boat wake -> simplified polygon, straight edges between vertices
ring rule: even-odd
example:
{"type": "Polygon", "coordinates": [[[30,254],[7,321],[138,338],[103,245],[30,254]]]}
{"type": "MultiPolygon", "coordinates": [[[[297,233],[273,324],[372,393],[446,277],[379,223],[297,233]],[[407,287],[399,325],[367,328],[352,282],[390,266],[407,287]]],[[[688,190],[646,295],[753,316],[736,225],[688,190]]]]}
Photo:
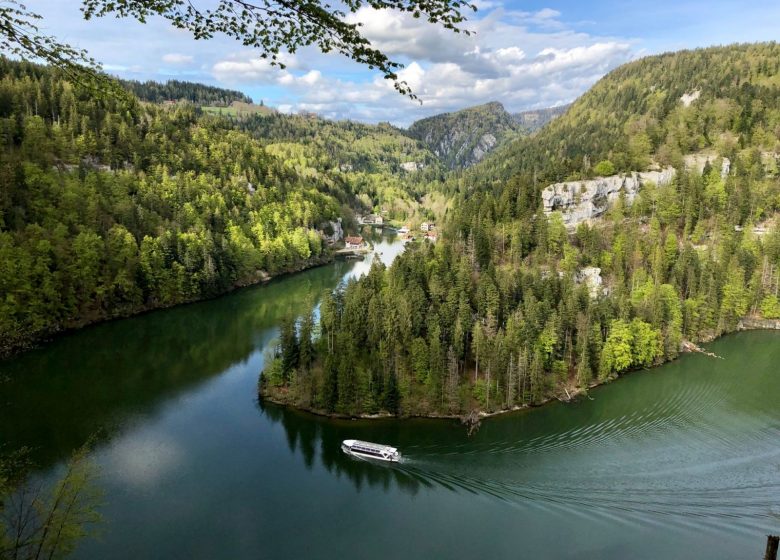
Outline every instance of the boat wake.
{"type": "Polygon", "coordinates": [[[753,410],[746,412],[731,407],[728,397],[730,383],[694,386],[632,412],[576,425],[551,433],[514,440],[497,438],[490,431],[505,427],[507,433],[524,433],[508,419],[497,426],[486,426],[474,441],[466,440],[456,445],[421,445],[405,450],[408,460],[401,467],[404,474],[427,488],[440,487],[456,493],[468,493],[521,508],[540,508],[569,516],[584,515],[612,523],[658,525],[754,533],[758,530],[775,531],[780,517],[780,447],[780,418],[772,411],[753,410]]]}

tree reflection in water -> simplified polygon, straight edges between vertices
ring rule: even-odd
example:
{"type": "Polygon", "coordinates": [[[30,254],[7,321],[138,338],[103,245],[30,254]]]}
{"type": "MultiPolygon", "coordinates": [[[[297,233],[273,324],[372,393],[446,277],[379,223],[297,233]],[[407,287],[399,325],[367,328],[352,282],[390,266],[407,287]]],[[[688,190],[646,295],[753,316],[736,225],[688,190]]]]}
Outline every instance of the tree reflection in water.
{"type": "MultiPolygon", "coordinates": [[[[432,487],[432,482],[415,474],[415,470],[401,464],[385,464],[364,460],[347,455],[341,451],[341,442],[354,432],[354,422],[350,420],[337,420],[325,418],[293,410],[260,400],[258,405],[263,414],[274,423],[281,423],[284,429],[290,452],[294,454],[300,452],[307,469],[312,470],[319,455],[319,460],[328,472],[345,477],[352,482],[358,491],[365,485],[382,488],[386,492],[400,490],[410,495],[416,495],[422,487],[432,487]]],[[[392,424],[398,420],[389,420],[381,426],[383,435],[390,436],[394,431],[392,424]]],[[[381,443],[394,443],[390,440],[381,443]]]]}

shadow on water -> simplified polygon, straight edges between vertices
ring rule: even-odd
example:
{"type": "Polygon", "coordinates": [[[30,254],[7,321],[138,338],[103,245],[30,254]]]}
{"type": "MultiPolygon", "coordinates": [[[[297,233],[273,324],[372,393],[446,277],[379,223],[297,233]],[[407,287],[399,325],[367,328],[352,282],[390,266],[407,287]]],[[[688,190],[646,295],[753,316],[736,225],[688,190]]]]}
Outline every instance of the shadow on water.
{"type": "MultiPolygon", "coordinates": [[[[344,557],[357,546],[382,547],[376,557],[515,557],[519,549],[531,557],[623,559],[632,556],[632,545],[640,543],[637,558],[682,558],[692,548],[711,558],[743,557],[780,525],[780,374],[780,333],[758,332],[725,337],[710,346],[724,361],[695,355],[592,391],[591,398],[567,405],[559,403],[488,419],[471,439],[457,421],[423,419],[333,420],[256,402],[256,384],[265,348],[276,335],[280,318],[303,309],[308,299],[367,269],[368,262],[334,264],[240,291],[227,297],[92,327],[59,339],[42,348],[0,365],[0,440],[9,447],[33,446],[43,476],[55,471],[60,460],[102,428],[105,438],[92,453],[104,470],[107,528],[103,541],[83,545],[78,558],[229,558],[344,557]],[[391,444],[400,449],[405,461],[391,466],[356,460],[340,452],[340,441],[352,438],[391,444]]],[[[390,259],[397,245],[377,248],[390,259]]]]}
{"type": "MultiPolygon", "coordinates": [[[[367,422],[328,419],[288,409],[274,404],[260,401],[258,405],[264,416],[274,423],[279,423],[283,427],[289,449],[292,454],[300,454],[307,469],[312,470],[318,463],[330,473],[347,478],[359,492],[365,486],[379,487],[386,492],[398,490],[411,495],[417,494],[421,487],[434,485],[431,481],[417,476],[407,460],[397,464],[368,461],[346,455],[341,450],[341,441],[367,430],[356,428],[355,424],[363,424],[367,422]]],[[[397,426],[399,422],[395,420],[377,420],[385,424],[387,441],[392,441],[393,433],[398,434],[397,426]]],[[[376,425],[370,427],[370,431],[376,439],[376,425]]]]}
{"type": "Polygon", "coordinates": [[[780,411],[780,380],[774,365],[780,357],[780,340],[774,332],[726,337],[717,343],[717,351],[728,359],[715,361],[703,356],[686,356],[662,368],[633,374],[617,383],[594,390],[591,398],[567,405],[559,403],[488,419],[471,439],[455,421],[414,419],[400,420],[332,420],[292,411],[270,404],[259,406],[267,418],[283,427],[291,453],[299,453],[309,469],[319,460],[328,471],[347,477],[358,490],[365,484],[417,494],[423,489],[441,488],[454,493],[499,500],[513,507],[556,511],[568,516],[584,514],[620,525],[682,527],[754,534],[757,529],[771,531],[780,524],[780,411]],[[340,442],[353,437],[397,446],[406,460],[395,468],[352,460],[340,452],[340,442]],[[736,361],[751,367],[742,371],[736,361]]]}
{"type": "Polygon", "coordinates": [[[0,364],[0,440],[9,450],[28,445],[33,448],[35,460],[42,468],[63,458],[97,432],[104,440],[131,424],[135,415],[147,414],[157,406],[189,391],[262,350],[276,334],[278,322],[284,314],[302,311],[308,300],[337,285],[351,264],[336,263],[273,281],[267,285],[245,288],[223,298],[191,304],[97,325],[60,337],[46,346],[0,364]]]}

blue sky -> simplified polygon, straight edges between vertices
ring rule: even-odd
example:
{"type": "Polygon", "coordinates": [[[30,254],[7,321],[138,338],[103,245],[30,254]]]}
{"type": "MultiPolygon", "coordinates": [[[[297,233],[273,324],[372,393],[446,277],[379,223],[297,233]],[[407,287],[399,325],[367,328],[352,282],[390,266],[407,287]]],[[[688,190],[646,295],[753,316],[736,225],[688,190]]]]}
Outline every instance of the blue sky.
{"type": "MultiPolygon", "coordinates": [[[[393,59],[407,65],[400,73],[422,99],[422,106],[398,94],[375,73],[334,54],[324,55],[309,48],[287,56],[288,69],[273,68],[258,58],[256,53],[225,37],[202,42],[158,19],[144,25],[132,20],[101,19],[83,22],[77,0],[26,0],[27,8],[44,16],[43,31],[89,51],[111,73],[127,78],[164,81],[171,78],[190,80],[237,89],[285,112],[313,111],[330,118],[346,118],[370,122],[387,121],[404,126],[418,118],[495,100],[500,101],[511,111],[552,106],[572,101],[612,68],[640,56],[671,50],[737,42],[780,40],[780,4],[776,1],[731,2],[714,0],[634,2],[607,0],[581,2],[476,0],[480,9],[465,26],[477,32],[472,38],[454,34],[401,14],[363,9],[349,18],[362,23],[364,35],[393,59]]],[[[194,0],[194,4],[209,5],[213,0],[194,0]]]]}

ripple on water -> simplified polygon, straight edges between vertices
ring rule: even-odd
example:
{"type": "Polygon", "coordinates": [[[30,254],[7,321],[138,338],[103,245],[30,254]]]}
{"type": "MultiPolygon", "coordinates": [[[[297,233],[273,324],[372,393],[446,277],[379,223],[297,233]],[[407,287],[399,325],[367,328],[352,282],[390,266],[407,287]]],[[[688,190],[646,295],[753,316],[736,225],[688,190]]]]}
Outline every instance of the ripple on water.
{"type": "MultiPolygon", "coordinates": [[[[557,430],[536,435],[533,431],[541,429],[532,418],[553,415],[541,409],[514,418],[525,429],[515,429],[516,438],[477,437],[457,445],[434,445],[414,447],[412,461],[404,466],[413,478],[457,492],[467,492],[522,508],[538,508],[568,516],[584,516],[612,524],[647,525],[682,531],[694,529],[720,533],[727,531],[754,535],[757,530],[770,530],[777,525],[780,496],[780,417],[777,407],[742,407],[740,379],[714,369],[702,371],[687,384],[675,383],[649,394],[649,400],[636,409],[623,411],[619,402],[607,402],[617,408],[614,416],[594,414],[583,424],[580,419],[589,417],[590,410],[603,411],[600,390],[595,393],[596,402],[585,401],[555,410],[558,416],[571,415],[571,423],[560,422],[557,430]]],[[[497,421],[510,425],[512,416],[497,421]]]]}

